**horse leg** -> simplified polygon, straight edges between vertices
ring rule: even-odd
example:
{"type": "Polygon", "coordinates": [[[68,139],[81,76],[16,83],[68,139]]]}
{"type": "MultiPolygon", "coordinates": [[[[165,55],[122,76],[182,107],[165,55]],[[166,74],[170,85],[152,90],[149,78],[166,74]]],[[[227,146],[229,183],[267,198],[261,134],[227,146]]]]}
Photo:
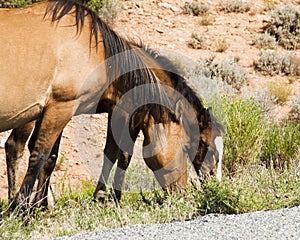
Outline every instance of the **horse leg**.
{"type": "Polygon", "coordinates": [[[58,156],[60,142],[62,134],[62,132],[56,141],[52,150],[50,154],[50,156],[45,163],[43,168],[39,175],[38,182],[37,191],[33,202],[35,206],[40,206],[44,208],[45,210],[48,206],[48,198],[47,198],[51,175],[55,167],[58,156]]]}
{"type": "Polygon", "coordinates": [[[50,155],[55,143],[63,129],[72,117],[72,102],[68,102],[67,105],[63,105],[67,103],[56,104],[56,106],[49,106],[44,113],[38,128],[36,126],[35,132],[38,132],[37,137],[34,146],[31,150],[27,172],[21,186],[19,191],[14,198],[10,207],[11,211],[20,205],[24,209],[29,202],[29,199],[36,179],[44,165],[44,164],[50,155]]]}
{"type": "Polygon", "coordinates": [[[122,152],[121,154],[120,152],[118,159],[117,168],[115,172],[113,183],[113,188],[110,193],[110,197],[116,202],[119,202],[121,198],[123,182],[124,182],[126,169],[127,169],[130,163],[131,159],[132,156],[130,155],[126,152],[122,152]]]}
{"type": "Polygon", "coordinates": [[[19,179],[17,179],[19,170],[19,164],[24,152],[26,142],[30,135],[34,126],[34,122],[31,122],[21,127],[14,129],[13,130],[10,135],[5,144],[6,158],[7,167],[8,187],[8,196],[9,204],[15,196],[17,192],[17,182],[19,182],[19,179]]]}
{"type": "Polygon", "coordinates": [[[106,185],[108,181],[109,176],[113,166],[115,163],[117,159],[119,151],[119,148],[114,139],[114,137],[112,131],[110,122],[111,116],[109,113],[108,120],[107,137],[104,152],[104,156],[102,169],[96,188],[94,192],[94,200],[98,200],[103,202],[105,200],[106,192],[106,185]]]}
{"type": "MultiPolygon", "coordinates": [[[[125,173],[130,163],[132,156],[131,154],[126,151],[126,152],[119,149],[118,162],[117,168],[115,174],[113,184],[113,190],[111,193],[111,195],[114,201],[120,201],[121,198],[122,188],[124,181],[125,177],[125,173]]],[[[131,128],[130,130],[131,137],[133,142],[135,142],[139,132],[139,128],[137,129],[131,128]]],[[[129,150],[129,152],[133,153],[133,151],[134,145],[131,144],[125,148],[129,150]]]]}

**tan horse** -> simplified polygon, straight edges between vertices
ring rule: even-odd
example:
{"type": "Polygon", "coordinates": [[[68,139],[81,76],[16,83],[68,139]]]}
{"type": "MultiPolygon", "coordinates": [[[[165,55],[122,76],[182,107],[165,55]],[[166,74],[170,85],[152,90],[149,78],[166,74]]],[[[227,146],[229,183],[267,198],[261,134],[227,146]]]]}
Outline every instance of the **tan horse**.
{"type": "MultiPolygon", "coordinates": [[[[12,208],[27,203],[31,194],[34,183],[38,175],[42,176],[47,164],[47,160],[52,154],[56,157],[61,132],[73,115],[84,113],[93,113],[103,105],[115,101],[116,92],[121,95],[137,87],[147,84],[151,87],[137,91],[131,99],[132,104],[137,99],[149,103],[149,98],[158,98],[162,104],[169,101],[158,83],[166,83],[160,80],[162,74],[170,75],[162,70],[156,71],[150,69],[154,67],[146,61],[151,61],[146,52],[120,38],[111,30],[90,10],[72,1],[55,0],[33,5],[29,7],[15,10],[5,10],[0,12],[0,38],[2,63],[0,67],[0,99],[2,108],[0,108],[0,131],[26,126],[31,120],[38,120],[31,144],[31,151],[28,169],[19,191],[15,195],[12,202],[12,208]]],[[[197,112],[197,124],[191,125],[188,114],[193,115],[194,111],[188,111],[190,105],[176,98],[168,108],[173,109],[173,113],[158,104],[145,104],[139,113],[152,125],[157,124],[164,127],[170,122],[171,129],[166,131],[168,136],[175,130],[186,135],[178,137],[179,149],[175,159],[186,163],[185,154],[186,148],[191,156],[201,154],[201,162],[208,149],[212,136],[211,125],[212,121],[202,122],[209,119],[205,109],[197,112]],[[199,134],[195,137],[194,131],[186,131],[194,128],[200,130],[200,136],[207,129],[208,135],[199,142],[199,134]],[[177,114],[182,113],[183,106],[188,115],[177,114]],[[184,124],[178,120],[183,118],[187,119],[184,124]],[[192,143],[197,138],[196,144],[192,143]]],[[[147,153],[148,158],[150,163],[152,155],[147,153]]],[[[151,143],[156,139],[149,137],[151,143]]],[[[166,151],[174,155],[172,151],[166,151]]]]}
{"type": "MultiPolygon", "coordinates": [[[[153,148],[159,148],[159,153],[145,160],[150,169],[152,169],[158,181],[163,188],[167,187],[171,190],[180,187],[184,187],[187,181],[185,157],[176,158],[176,152],[173,146],[178,146],[184,141],[185,133],[181,127],[177,122],[172,122],[161,124],[165,131],[165,137],[168,141],[163,141],[153,129],[154,124],[152,116],[147,112],[134,113],[128,121],[129,113],[122,111],[117,111],[117,122],[121,127],[114,126],[119,130],[129,122],[130,142],[127,138],[121,139],[124,143],[118,142],[114,139],[111,127],[111,117],[114,106],[111,98],[108,102],[106,97],[110,91],[107,87],[96,113],[109,112],[108,130],[103,169],[94,195],[98,199],[103,199],[106,193],[106,185],[111,169],[118,158],[118,165],[113,184],[113,190],[110,195],[117,200],[120,200],[122,187],[126,170],[129,164],[133,150],[133,144],[140,130],[143,131],[145,138],[144,145],[153,144],[153,148]],[[123,143],[127,144],[127,148],[125,152],[120,147],[123,143]],[[180,159],[180,162],[176,162],[176,159],[180,159]],[[173,165],[173,169],[169,168],[173,165]]],[[[167,74],[161,78],[164,82],[178,90],[186,89],[184,93],[187,97],[194,105],[193,107],[196,112],[199,111],[199,126],[206,126],[201,136],[197,135],[201,143],[198,147],[197,156],[194,156],[193,165],[199,176],[203,177],[211,173],[217,165],[220,172],[216,176],[219,180],[221,177],[220,167],[221,163],[218,156],[220,149],[217,148],[214,142],[221,134],[221,126],[216,123],[211,113],[203,108],[194,91],[188,86],[168,59],[140,46],[138,47],[147,54],[148,62],[153,61],[161,66],[152,69],[156,74],[163,69],[167,74]],[[171,81],[170,75],[175,80],[171,81]],[[205,148],[205,144],[210,146],[205,148]],[[215,128],[211,129],[214,124],[215,128]]],[[[34,125],[30,124],[22,128],[13,130],[6,143],[9,189],[9,199],[12,199],[16,191],[16,169],[18,161],[21,157],[26,142],[34,125]]],[[[47,192],[51,174],[54,168],[58,152],[58,143],[57,143],[49,159],[46,163],[43,170],[40,174],[38,189],[34,202],[46,207],[47,205],[47,192]]],[[[115,104],[120,101],[117,93],[115,99],[115,104]]],[[[34,133],[32,139],[36,138],[34,133]]],[[[33,145],[31,140],[29,146],[33,145]]]]}

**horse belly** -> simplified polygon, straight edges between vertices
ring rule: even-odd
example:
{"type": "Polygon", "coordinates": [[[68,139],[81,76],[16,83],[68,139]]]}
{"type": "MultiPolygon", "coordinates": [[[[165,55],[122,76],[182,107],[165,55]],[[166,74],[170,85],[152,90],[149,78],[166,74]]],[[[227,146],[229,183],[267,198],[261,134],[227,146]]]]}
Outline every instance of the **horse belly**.
{"type": "Polygon", "coordinates": [[[25,123],[38,118],[47,102],[51,91],[51,86],[55,72],[56,65],[57,61],[55,57],[55,52],[52,46],[53,45],[51,28],[41,20],[44,15],[36,16],[33,14],[14,14],[15,11],[4,11],[0,13],[0,81],[0,131],[4,131],[13,128],[17,127],[25,123]]]}
{"type": "Polygon", "coordinates": [[[20,108],[16,108],[12,111],[6,111],[0,107],[0,132],[15,128],[16,128],[25,124],[26,123],[36,119],[41,115],[43,108],[42,104],[38,103],[36,103],[29,106],[27,106],[22,109],[20,108]]]}

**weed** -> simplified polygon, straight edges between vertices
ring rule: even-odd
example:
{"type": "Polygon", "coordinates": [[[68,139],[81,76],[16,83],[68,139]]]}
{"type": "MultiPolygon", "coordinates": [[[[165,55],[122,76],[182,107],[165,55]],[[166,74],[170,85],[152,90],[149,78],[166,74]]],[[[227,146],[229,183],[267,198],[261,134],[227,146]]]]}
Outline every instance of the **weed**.
{"type": "Polygon", "coordinates": [[[229,45],[226,40],[225,38],[221,39],[218,39],[215,46],[216,50],[214,51],[218,52],[222,52],[221,53],[226,51],[229,47],[229,45]]]}
{"type": "Polygon", "coordinates": [[[61,170],[64,163],[66,159],[67,158],[63,155],[65,154],[61,154],[61,156],[59,157],[55,166],[55,170],[61,170]]]}
{"type": "Polygon", "coordinates": [[[191,41],[189,42],[189,46],[195,49],[204,49],[206,47],[206,43],[204,38],[202,36],[195,33],[193,33],[191,37],[191,41]]]}
{"type": "Polygon", "coordinates": [[[209,11],[209,7],[206,5],[202,3],[198,2],[186,2],[183,8],[183,13],[186,14],[193,14],[195,16],[199,16],[204,14],[208,12],[209,11]]]}
{"type": "Polygon", "coordinates": [[[254,37],[254,40],[253,40],[256,47],[258,47],[260,49],[275,49],[276,45],[276,39],[272,36],[267,33],[265,33],[254,37]]]}
{"type": "Polygon", "coordinates": [[[239,171],[243,171],[243,168],[249,165],[256,164],[258,154],[260,150],[265,128],[262,127],[262,107],[252,99],[241,99],[233,97],[234,98],[224,98],[225,106],[225,115],[226,117],[225,122],[226,130],[224,154],[224,167],[225,171],[229,176],[233,176],[239,171]]]}
{"type": "Polygon", "coordinates": [[[220,2],[221,8],[222,11],[229,12],[227,13],[233,12],[237,13],[238,12],[240,13],[247,12],[249,11],[251,7],[251,3],[243,0],[233,0],[229,1],[224,1],[220,2]]]}
{"type": "Polygon", "coordinates": [[[215,20],[215,19],[207,14],[202,14],[201,16],[200,25],[202,26],[206,26],[213,25],[213,24],[215,20]]]}
{"type": "Polygon", "coordinates": [[[270,96],[273,101],[278,104],[279,103],[284,103],[288,101],[292,93],[292,88],[287,82],[276,80],[278,81],[273,81],[269,82],[267,86],[269,93],[270,96]]]}
{"type": "Polygon", "coordinates": [[[284,122],[279,124],[273,124],[268,127],[266,131],[262,147],[261,158],[266,166],[277,169],[281,171],[292,166],[291,161],[296,158],[300,144],[300,123],[294,122],[284,122]]]}

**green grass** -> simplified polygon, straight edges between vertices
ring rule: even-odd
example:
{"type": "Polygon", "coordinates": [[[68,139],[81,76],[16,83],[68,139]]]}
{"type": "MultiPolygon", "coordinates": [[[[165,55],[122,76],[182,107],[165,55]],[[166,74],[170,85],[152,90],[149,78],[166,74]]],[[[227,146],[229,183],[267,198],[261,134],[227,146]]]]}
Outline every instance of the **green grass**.
{"type": "MultiPolygon", "coordinates": [[[[286,170],[280,173],[274,170],[267,169],[262,166],[258,166],[257,168],[249,169],[241,176],[230,179],[225,179],[220,183],[214,179],[210,179],[204,182],[199,189],[189,184],[186,190],[182,190],[175,193],[163,200],[163,193],[159,190],[152,192],[145,192],[144,196],[148,201],[144,201],[140,193],[132,192],[126,192],[123,196],[121,203],[117,205],[109,201],[102,204],[93,201],[91,191],[91,185],[85,182],[80,190],[74,191],[58,198],[54,206],[49,210],[45,212],[37,210],[33,213],[25,213],[21,216],[16,214],[8,215],[3,213],[0,225],[0,233],[1,239],[47,239],[64,235],[69,235],[85,231],[104,230],[102,229],[122,227],[134,224],[153,223],[160,223],[193,218],[197,216],[209,213],[227,213],[231,214],[286,207],[291,207],[300,204],[300,175],[299,166],[290,170],[286,170]]],[[[3,209],[7,208],[7,203],[2,202],[3,209]]]]}

